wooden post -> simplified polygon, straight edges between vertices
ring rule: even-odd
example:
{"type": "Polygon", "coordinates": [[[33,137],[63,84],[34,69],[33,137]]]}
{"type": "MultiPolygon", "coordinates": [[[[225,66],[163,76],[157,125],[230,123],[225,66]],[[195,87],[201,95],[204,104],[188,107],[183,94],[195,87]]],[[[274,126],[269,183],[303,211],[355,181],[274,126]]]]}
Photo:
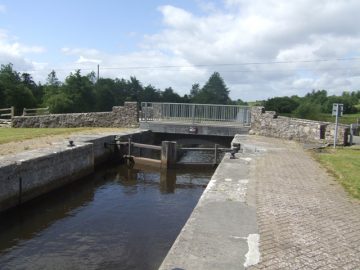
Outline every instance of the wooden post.
{"type": "Polygon", "coordinates": [[[11,110],[10,115],[11,113],[11,120],[14,116],[15,110],[14,106],[11,106],[11,110]]]}
{"type": "Polygon", "coordinates": [[[23,116],[26,116],[26,108],[23,108],[23,116]]]}
{"type": "Polygon", "coordinates": [[[168,141],[164,141],[162,142],[161,157],[161,167],[164,168],[173,168],[176,166],[177,156],[176,146],[176,142],[168,141]]]}
{"type": "Polygon", "coordinates": [[[176,171],[172,169],[167,169],[165,168],[160,170],[160,188],[161,192],[168,193],[174,193],[176,184],[176,171]]]}

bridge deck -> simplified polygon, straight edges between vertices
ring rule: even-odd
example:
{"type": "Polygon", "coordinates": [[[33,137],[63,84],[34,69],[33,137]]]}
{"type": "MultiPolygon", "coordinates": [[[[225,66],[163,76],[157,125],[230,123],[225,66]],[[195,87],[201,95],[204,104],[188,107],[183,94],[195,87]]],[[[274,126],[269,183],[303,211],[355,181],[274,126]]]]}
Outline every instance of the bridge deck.
{"type": "Polygon", "coordinates": [[[233,136],[236,134],[249,134],[250,126],[239,123],[233,122],[213,122],[209,121],[205,122],[197,123],[174,121],[140,121],[140,128],[144,129],[148,129],[153,132],[162,133],[185,134],[207,135],[220,136],[233,136]]]}

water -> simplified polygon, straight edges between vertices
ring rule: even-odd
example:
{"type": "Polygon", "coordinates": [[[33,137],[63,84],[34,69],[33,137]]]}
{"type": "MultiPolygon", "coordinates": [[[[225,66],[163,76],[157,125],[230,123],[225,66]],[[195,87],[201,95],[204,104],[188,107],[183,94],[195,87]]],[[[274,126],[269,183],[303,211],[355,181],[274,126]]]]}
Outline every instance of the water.
{"type": "Polygon", "coordinates": [[[125,165],[110,168],[103,168],[94,175],[28,203],[21,208],[0,215],[0,269],[157,269],[188,218],[212,175],[214,170],[172,171],[158,172],[143,168],[128,169],[125,165]]]}

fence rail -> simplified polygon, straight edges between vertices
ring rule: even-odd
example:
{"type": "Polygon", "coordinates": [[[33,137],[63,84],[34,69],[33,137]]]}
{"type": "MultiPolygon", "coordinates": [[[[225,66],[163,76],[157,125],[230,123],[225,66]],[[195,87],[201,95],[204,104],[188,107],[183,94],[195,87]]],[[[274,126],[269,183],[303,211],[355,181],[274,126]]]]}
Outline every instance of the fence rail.
{"type": "Polygon", "coordinates": [[[203,104],[173,103],[142,102],[141,105],[140,121],[160,121],[202,123],[211,123],[216,122],[246,125],[250,125],[250,107],[247,106],[231,105],[203,104]]]}
{"type": "Polygon", "coordinates": [[[23,116],[30,116],[45,115],[49,114],[49,107],[45,107],[47,108],[24,108],[23,111],[23,116]]]}
{"type": "Polygon", "coordinates": [[[14,113],[15,109],[13,106],[9,108],[6,108],[0,109],[0,119],[10,119],[14,117],[14,113]]]}

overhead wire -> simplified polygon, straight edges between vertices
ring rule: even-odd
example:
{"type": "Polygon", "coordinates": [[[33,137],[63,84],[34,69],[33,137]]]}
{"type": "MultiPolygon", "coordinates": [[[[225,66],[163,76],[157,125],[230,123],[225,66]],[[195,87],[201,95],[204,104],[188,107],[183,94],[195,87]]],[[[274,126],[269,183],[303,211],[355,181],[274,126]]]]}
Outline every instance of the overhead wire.
{"type": "MultiPolygon", "coordinates": [[[[170,65],[148,66],[107,66],[101,67],[101,70],[124,70],[145,69],[160,69],[169,68],[173,69],[178,68],[178,69],[200,67],[210,67],[233,66],[249,66],[253,65],[285,64],[310,63],[332,62],[347,61],[359,61],[360,57],[354,57],[350,58],[346,58],[324,59],[302,60],[275,61],[252,62],[232,63],[205,64],[183,65],[170,65]]],[[[80,69],[81,70],[86,70],[91,71],[96,69],[85,67],[84,68],[80,67],[65,68],[47,68],[43,69],[23,70],[19,72],[34,72],[48,70],[63,71],[76,70],[80,69]]],[[[263,72],[260,70],[240,70],[238,71],[232,71],[235,72],[263,72]]]]}

